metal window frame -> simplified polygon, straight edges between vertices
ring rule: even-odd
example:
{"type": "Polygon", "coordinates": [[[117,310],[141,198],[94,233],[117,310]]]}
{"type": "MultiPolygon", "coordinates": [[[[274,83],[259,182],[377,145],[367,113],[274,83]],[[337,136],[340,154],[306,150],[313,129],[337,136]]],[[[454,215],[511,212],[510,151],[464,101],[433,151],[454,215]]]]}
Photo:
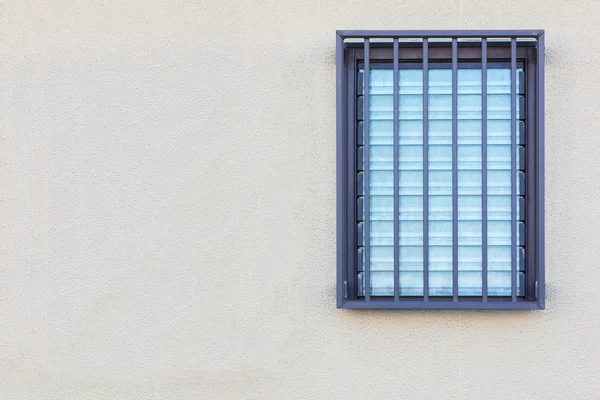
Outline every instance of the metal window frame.
{"type": "MultiPolygon", "coordinates": [[[[336,57],[337,205],[337,308],[418,309],[517,309],[537,310],[545,308],[544,245],[544,30],[363,30],[341,30],[336,32],[336,57]],[[375,296],[358,296],[357,269],[357,244],[359,239],[357,229],[357,200],[358,180],[356,172],[357,139],[355,99],[357,91],[356,75],[359,59],[366,60],[367,66],[383,62],[393,65],[394,72],[399,69],[398,59],[420,63],[425,71],[436,66],[428,65],[444,61],[452,64],[454,77],[457,69],[465,63],[478,62],[482,67],[482,76],[489,65],[498,60],[508,62],[511,67],[513,102],[511,109],[515,110],[516,89],[515,70],[518,60],[526,60],[525,78],[527,82],[526,113],[526,138],[525,223],[526,297],[519,297],[513,289],[512,296],[498,297],[487,296],[487,279],[483,279],[483,296],[458,296],[456,286],[452,296],[429,296],[425,288],[423,296],[403,297],[398,296],[398,232],[395,228],[394,265],[394,296],[385,297],[375,296]],[[384,42],[370,39],[389,39],[384,42]],[[364,39],[360,43],[354,39],[364,39]]],[[[398,122],[394,119],[394,167],[398,162],[398,122]]],[[[394,76],[394,117],[398,113],[398,96],[397,77],[394,76]]],[[[514,138],[517,130],[516,113],[512,111],[511,126],[514,138]]],[[[398,224],[397,196],[394,192],[394,227],[398,224]]],[[[512,287],[515,288],[516,266],[513,253],[512,287]]],[[[368,102],[368,77],[366,76],[364,99],[368,102]]],[[[457,274],[456,253],[454,248],[453,274],[457,274]]],[[[486,130],[486,117],[482,115],[482,136],[486,130]]],[[[515,189],[512,189],[511,206],[515,210],[515,189]]],[[[485,255],[482,264],[482,278],[487,270],[485,255]]],[[[517,144],[513,139],[512,147],[513,163],[517,144]]],[[[514,216],[512,226],[513,238],[516,227],[514,216]]],[[[368,223],[363,236],[368,239],[368,223]]],[[[424,278],[427,278],[428,268],[424,268],[424,278]]],[[[515,250],[515,240],[511,240],[514,254],[515,250]]],[[[457,92],[453,89],[453,105],[457,92]]],[[[513,168],[512,177],[516,181],[516,173],[513,168]]],[[[428,253],[427,248],[424,242],[424,253],[428,253]]],[[[424,107],[427,107],[425,90],[424,107]]],[[[428,196],[424,193],[424,205],[428,196]]],[[[486,241],[482,245],[485,254],[486,241]]],[[[427,254],[423,259],[427,266],[427,254]]],[[[427,130],[426,121],[422,129],[427,130]]],[[[368,134],[362,139],[368,141],[368,134]]],[[[483,224],[486,229],[487,218],[483,224]]]]}

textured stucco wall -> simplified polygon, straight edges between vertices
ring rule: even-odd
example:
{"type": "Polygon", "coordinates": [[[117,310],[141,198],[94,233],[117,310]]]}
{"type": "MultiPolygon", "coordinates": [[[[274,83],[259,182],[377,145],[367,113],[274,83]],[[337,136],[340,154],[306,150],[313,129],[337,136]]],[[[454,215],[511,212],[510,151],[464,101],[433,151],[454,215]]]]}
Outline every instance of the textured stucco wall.
{"type": "Polygon", "coordinates": [[[600,34],[599,1],[444,0],[300,1],[15,1],[0,3],[0,399],[335,399],[339,398],[470,399],[544,398],[597,399],[600,392],[600,297],[594,295],[600,286],[600,202],[599,53],[594,39],[600,34]],[[335,126],[334,29],[543,28],[547,30],[547,153],[547,311],[532,312],[435,312],[345,311],[335,309],[335,126]]]}

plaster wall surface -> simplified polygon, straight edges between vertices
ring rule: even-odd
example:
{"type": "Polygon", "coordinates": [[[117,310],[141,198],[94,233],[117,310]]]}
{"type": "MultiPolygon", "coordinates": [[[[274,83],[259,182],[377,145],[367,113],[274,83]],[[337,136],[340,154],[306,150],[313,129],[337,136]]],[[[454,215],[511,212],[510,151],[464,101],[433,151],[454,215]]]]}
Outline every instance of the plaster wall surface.
{"type": "Polygon", "coordinates": [[[18,1],[4,0],[0,5],[0,376],[0,399],[505,399],[510,398],[597,399],[600,392],[600,283],[600,130],[599,126],[600,2],[593,0],[569,1],[464,0],[280,1],[18,1]],[[515,312],[337,310],[335,306],[335,29],[466,29],[546,29],[546,253],[547,298],[546,311],[515,312]]]}

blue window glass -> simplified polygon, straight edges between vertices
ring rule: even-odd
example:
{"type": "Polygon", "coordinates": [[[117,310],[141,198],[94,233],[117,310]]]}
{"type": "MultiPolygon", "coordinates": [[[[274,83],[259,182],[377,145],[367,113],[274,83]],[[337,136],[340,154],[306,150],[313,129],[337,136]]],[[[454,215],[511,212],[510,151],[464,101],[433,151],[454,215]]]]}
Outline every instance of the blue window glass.
{"type": "MultiPolygon", "coordinates": [[[[423,102],[423,70],[416,68],[399,68],[398,204],[399,210],[399,296],[423,296],[424,250],[429,256],[429,296],[453,296],[453,217],[458,223],[458,295],[463,296],[482,296],[482,262],[483,242],[487,243],[488,271],[488,296],[511,296],[511,222],[514,217],[511,211],[511,68],[487,68],[487,147],[482,148],[482,69],[460,67],[457,72],[457,187],[458,201],[457,216],[453,215],[452,104],[452,68],[429,67],[428,75],[428,113],[424,117],[423,102]],[[483,215],[482,166],[482,151],[487,154],[487,215],[483,215]],[[427,142],[428,180],[424,188],[423,118],[428,120],[427,142]],[[424,249],[424,215],[428,218],[428,246],[424,249]],[[482,219],[487,218],[488,236],[483,238],[482,219]],[[428,211],[423,213],[424,195],[428,195],[428,211]]],[[[364,192],[369,198],[369,209],[364,211],[369,222],[370,254],[370,292],[372,296],[394,296],[394,206],[393,69],[371,68],[369,83],[369,163],[365,166],[370,172],[369,186],[364,192]]],[[[517,294],[523,295],[524,278],[521,255],[517,259],[517,294]]],[[[524,251],[520,241],[521,229],[517,229],[518,255],[524,251]]],[[[516,116],[520,116],[521,103],[517,102],[516,116]]],[[[363,272],[359,272],[359,279],[365,287],[363,272]]],[[[516,213],[520,213],[521,201],[517,201],[516,213]]],[[[522,76],[524,70],[518,67],[517,76],[522,76]]],[[[517,170],[523,169],[517,156],[517,170]]],[[[520,187],[516,194],[522,199],[523,194],[520,187]]],[[[517,129],[517,144],[521,141],[517,129]]]]}

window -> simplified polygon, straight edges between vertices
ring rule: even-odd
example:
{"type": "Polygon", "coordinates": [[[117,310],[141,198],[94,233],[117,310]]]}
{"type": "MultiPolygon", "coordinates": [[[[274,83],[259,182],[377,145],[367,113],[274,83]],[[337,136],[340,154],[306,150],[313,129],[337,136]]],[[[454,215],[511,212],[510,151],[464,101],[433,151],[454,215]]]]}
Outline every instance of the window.
{"type": "Polygon", "coordinates": [[[464,308],[487,309],[544,309],[544,163],[543,159],[544,93],[544,31],[337,31],[337,303],[339,308],[464,308]]]}

